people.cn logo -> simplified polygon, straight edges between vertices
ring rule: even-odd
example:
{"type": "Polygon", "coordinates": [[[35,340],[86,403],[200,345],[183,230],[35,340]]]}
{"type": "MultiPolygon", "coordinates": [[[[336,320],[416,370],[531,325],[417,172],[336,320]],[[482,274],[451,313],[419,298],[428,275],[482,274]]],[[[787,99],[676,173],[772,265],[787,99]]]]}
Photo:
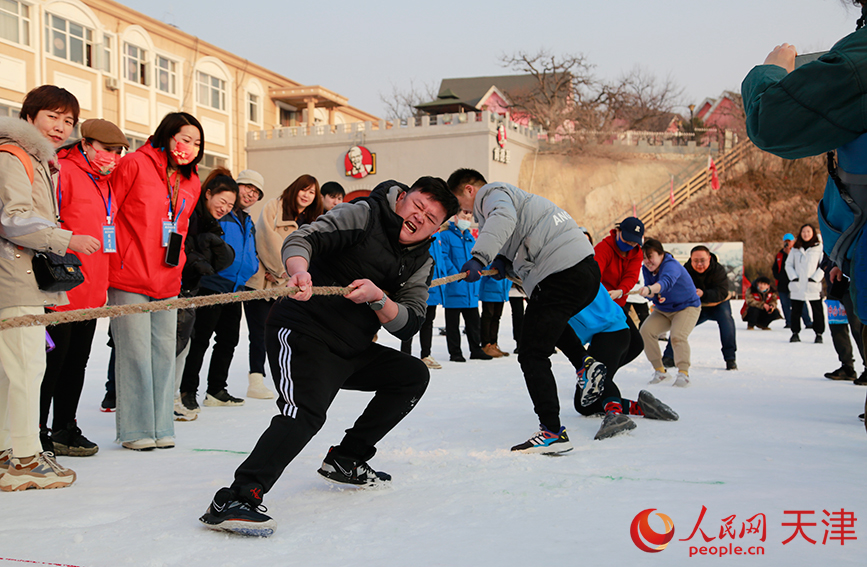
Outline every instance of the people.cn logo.
{"type": "Polygon", "coordinates": [[[656,509],[646,509],[635,516],[631,524],[630,531],[631,538],[637,547],[643,551],[650,553],[654,553],[659,552],[665,549],[674,536],[674,526],[672,520],[666,515],[658,512],[655,514],[663,520],[665,532],[659,534],[651,528],[648,520],[650,515],[656,509]]]}

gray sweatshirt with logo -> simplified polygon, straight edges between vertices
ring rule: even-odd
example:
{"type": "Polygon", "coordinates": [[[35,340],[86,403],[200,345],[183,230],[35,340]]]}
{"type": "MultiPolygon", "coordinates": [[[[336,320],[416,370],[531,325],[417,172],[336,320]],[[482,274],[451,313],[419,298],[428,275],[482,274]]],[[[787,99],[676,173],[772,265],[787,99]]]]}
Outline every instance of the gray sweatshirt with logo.
{"type": "Polygon", "coordinates": [[[471,254],[487,267],[498,254],[507,258],[512,262],[514,273],[523,283],[524,289],[529,297],[538,283],[550,275],[564,270],[593,255],[594,250],[586,236],[567,212],[543,197],[528,193],[512,185],[495,181],[480,188],[474,203],[474,216],[479,225],[479,236],[471,254]]]}

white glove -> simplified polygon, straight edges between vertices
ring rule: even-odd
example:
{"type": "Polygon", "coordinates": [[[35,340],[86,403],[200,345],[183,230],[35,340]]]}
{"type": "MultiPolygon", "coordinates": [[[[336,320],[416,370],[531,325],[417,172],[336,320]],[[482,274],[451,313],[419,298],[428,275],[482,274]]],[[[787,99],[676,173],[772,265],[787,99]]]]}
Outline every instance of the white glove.
{"type": "Polygon", "coordinates": [[[614,289],[616,290],[612,290],[608,291],[609,294],[612,300],[616,300],[622,297],[623,293],[621,289],[614,289]]]}

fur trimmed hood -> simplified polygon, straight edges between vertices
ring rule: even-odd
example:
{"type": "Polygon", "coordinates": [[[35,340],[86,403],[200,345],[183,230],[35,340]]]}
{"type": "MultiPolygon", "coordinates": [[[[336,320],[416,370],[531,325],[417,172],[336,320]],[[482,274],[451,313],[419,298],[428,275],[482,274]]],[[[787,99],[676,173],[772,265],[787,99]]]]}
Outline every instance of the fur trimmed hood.
{"type": "Polygon", "coordinates": [[[39,161],[47,163],[55,159],[55,151],[51,143],[31,124],[25,120],[13,117],[1,117],[0,122],[0,145],[11,142],[18,145],[28,153],[39,161]]]}

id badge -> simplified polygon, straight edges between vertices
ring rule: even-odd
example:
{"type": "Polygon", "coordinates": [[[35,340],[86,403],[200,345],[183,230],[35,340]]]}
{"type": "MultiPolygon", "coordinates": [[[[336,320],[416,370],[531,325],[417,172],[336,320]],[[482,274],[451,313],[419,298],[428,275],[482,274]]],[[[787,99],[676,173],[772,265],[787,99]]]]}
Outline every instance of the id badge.
{"type": "Polygon", "coordinates": [[[167,247],[169,242],[169,235],[173,232],[177,232],[175,223],[171,221],[163,221],[162,226],[162,238],[161,243],[162,247],[167,247]]]}
{"type": "Polygon", "coordinates": [[[103,231],[103,253],[113,253],[117,252],[116,247],[116,233],[114,225],[105,225],[102,227],[103,231]]]}

